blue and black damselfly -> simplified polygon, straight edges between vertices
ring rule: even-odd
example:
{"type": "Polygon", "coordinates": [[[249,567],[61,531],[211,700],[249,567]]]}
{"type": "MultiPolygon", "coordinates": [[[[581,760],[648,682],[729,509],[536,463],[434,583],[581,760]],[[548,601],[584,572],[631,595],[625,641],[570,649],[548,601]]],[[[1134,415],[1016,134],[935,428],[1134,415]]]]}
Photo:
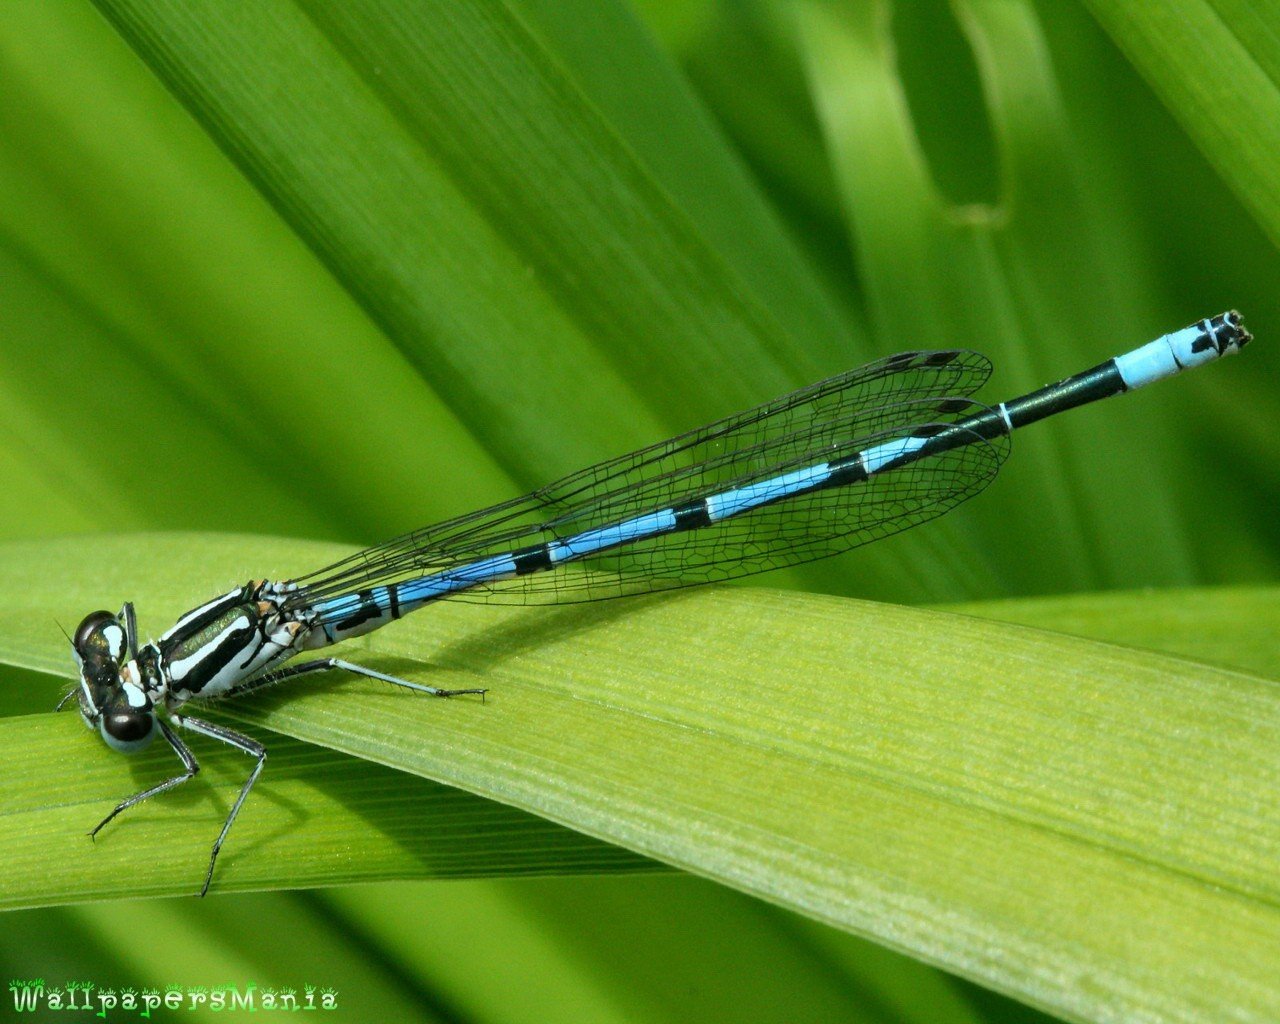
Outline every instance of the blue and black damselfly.
{"type": "Polygon", "coordinates": [[[194,777],[199,764],[174,727],[222,741],[256,759],[213,845],[201,893],[208,891],[220,847],[265,763],[265,748],[253,739],[182,711],[190,700],[227,700],[308,673],[339,669],[439,697],[485,693],[484,689],[442,689],[390,676],[331,656],[286,666],[295,655],[367,633],[441,598],[516,604],[588,601],[720,581],[829,556],[934,519],[982,490],[1001,466],[1012,430],[1061,411],[1130,390],[1239,350],[1251,339],[1237,313],[1229,312],[1185,328],[1063,381],[989,408],[967,398],[985,382],[992,368],[986,357],[964,350],[907,352],[868,364],[716,423],[578,472],[522,497],[404,535],[291,581],[254,580],[192,610],[157,640],[140,644],[133,606],[126,602],[118,616],[102,610],[84,617],[71,641],[81,680],[58,705],[77,695],[82,717],[114,749],[132,753],[162,734],[181,760],[183,772],[122,801],[90,834],[95,834],[121,812],[194,777]]]}

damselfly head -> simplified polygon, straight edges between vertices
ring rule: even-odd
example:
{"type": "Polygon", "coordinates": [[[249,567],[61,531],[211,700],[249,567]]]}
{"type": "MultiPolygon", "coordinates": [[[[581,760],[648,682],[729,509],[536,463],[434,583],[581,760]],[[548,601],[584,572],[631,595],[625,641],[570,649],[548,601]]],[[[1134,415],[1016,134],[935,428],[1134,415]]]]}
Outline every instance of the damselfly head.
{"type": "Polygon", "coordinates": [[[142,749],[155,737],[155,715],[152,703],[137,679],[137,670],[133,660],[127,660],[127,640],[125,630],[116,615],[106,611],[96,611],[85,617],[76,630],[72,644],[80,668],[81,684],[78,693],[81,715],[91,728],[97,728],[107,744],[118,751],[131,752],[142,749]]]}

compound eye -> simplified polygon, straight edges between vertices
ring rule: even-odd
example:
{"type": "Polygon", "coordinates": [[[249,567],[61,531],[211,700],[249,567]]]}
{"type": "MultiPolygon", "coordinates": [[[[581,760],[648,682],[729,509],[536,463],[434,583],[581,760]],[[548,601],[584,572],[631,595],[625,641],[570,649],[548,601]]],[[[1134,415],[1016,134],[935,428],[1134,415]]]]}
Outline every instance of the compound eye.
{"type": "Polygon", "coordinates": [[[148,745],[154,737],[155,731],[154,713],[138,711],[112,711],[104,714],[100,721],[100,730],[104,740],[112,749],[123,752],[134,752],[142,749],[148,745]]]}
{"type": "Polygon", "coordinates": [[[120,662],[124,660],[125,646],[125,632],[116,616],[104,610],[100,610],[91,613],[84,618],[76,630],[73,643],[81,658],[87,661],[98,662],[105,658],[120,662]]]}

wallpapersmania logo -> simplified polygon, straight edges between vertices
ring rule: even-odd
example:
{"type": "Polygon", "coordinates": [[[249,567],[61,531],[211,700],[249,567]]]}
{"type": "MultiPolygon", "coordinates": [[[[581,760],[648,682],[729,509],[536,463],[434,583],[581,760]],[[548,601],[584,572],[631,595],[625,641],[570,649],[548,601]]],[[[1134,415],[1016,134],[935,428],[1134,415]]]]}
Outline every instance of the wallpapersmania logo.
{"type": "Polygon", "coordinates": [[[165,989],[103,986],[91,981],[69,981],[60,986],[48,986],[43,979],[19,979],[8,982],[16,1013],[46,1013],[50,1011],[89,1011],[100,1020],[123,1019],[129,1017],[149,1019],[158,1012],[206,1009],[216,1011],[262,1011],[335,1010],[338,1006],[336,988],[304,984],[301,990],[287,986],[259,986],[255,983],[206,986],[169,985],[165,989]]]}

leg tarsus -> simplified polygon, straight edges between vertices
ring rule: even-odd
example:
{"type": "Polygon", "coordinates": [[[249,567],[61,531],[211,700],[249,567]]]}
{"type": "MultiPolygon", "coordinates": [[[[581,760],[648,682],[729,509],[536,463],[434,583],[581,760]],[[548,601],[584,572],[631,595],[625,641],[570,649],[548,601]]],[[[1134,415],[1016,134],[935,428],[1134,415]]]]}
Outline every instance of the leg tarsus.
{"type": "Polygon", "coordinates": [[[266,750],[259,742],[219,725],[187,716],[175,717],[175,721],[182,727],[202,735],[217,739],[256,758],[256,764],[243,784],[237,797],[212,848],[205,880],[198,895],[202,898],[209,889],[218,855],[228,833],[241,808],[264,766],[266,758],[266,750]]]}

